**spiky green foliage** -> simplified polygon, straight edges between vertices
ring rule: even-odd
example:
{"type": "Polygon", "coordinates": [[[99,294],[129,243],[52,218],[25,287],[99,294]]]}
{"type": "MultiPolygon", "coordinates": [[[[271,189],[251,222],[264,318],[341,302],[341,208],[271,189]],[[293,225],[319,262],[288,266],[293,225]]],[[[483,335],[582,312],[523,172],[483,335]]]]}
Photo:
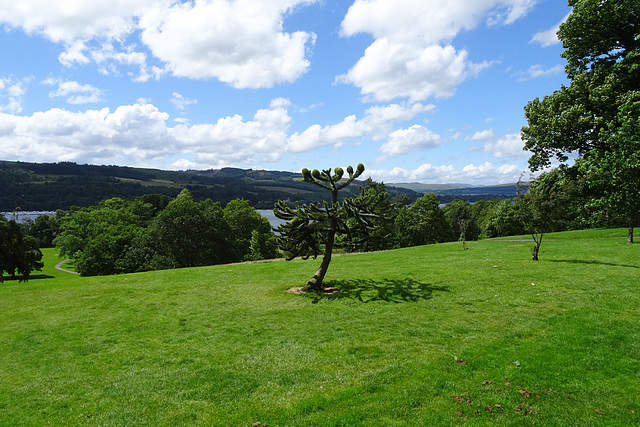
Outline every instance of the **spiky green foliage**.
{"type": "Polygon", "coordinates": [[[322,288],[322,283],[330,262],[335,241],[336,233],[344,233],[351,236],[351,229],[348,224],[348,219],[353,219],[353,224],[360,231],[374,226],[374,218],[379,216],[384,212],[381,197],[354,197],[345,199],[341,204],[338,199],[338,192],[349,185],[364,172],[365,168],[363,164],[359,164],[355,170],[349,165],[346,170],[348,177],[344,179],[344,170],[339,167],[334,169],[316,170],[302,169],[303,180],[328,190],[331,194],[331,202],[324,202],[317,204],[310,203],[301,206],[297,202],[294,209],[281,200],[275,204],[274,213],[277,217],[288,222],[279,226],[277,230],[279,234],[279,247],[285,252],[287,261],[300,256],[306,259],[312,256],[316,258],[319,254],[324,254],[322,264],[316,273],[303,289],[308,290],[316,290],[322,288]]]}

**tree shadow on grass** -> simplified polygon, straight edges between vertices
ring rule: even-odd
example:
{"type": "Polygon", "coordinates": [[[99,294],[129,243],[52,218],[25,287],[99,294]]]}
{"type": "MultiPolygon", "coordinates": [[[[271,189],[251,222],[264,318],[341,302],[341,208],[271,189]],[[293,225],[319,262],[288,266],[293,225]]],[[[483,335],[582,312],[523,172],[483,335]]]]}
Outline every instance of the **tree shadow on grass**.
{"type": "Polygon", "coordinates": [[[10,282],[17,282],[28,283],[29,281],[47,279],[52,279],[56,277],[45,274],[33,274],[31,275],[30,275],[28,280],[23,280],[22,276],[18,275],[17,274],[15,278],[10,276],[4,276],[4,281],[5,283],[10,282]]]}
{"type": "Polygon", "coordinates": [[[434,291],[438,291],[449,292],[448,287],[422,283],[416,281],[412,279],[390,279],[374,280],[365,279],[361,280],[337,280],[323,282],[327,288],[336,288],[340,291],[328,293],[314,293],[308,294],[314,304],[322,300],[338,300],[347,299],[356,300],[365,303],[380,301],[395,303],[415,302],[421,300],[428,300],[432,298],[434,291]]]}
{"type": "Polygon", "coordinates": [[[599,265],[619,267],[632,268],[640,268],[640,266],[636,265],[620,264],[600,261],[592,260],[585,260],[567,259],[563,260],[559,259],[550,259],[545,261],[560,263],[586,264],[599,265]]]}

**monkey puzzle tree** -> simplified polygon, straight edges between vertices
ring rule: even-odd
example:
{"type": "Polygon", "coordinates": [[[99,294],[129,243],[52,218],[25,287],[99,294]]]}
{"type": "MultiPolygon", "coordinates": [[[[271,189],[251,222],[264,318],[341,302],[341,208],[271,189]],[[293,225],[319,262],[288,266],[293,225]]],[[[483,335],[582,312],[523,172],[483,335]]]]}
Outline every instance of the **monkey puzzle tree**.
{"type": "Polygon", "coordinates": [[[321,265],[313,276],[302,289],[302,291],[316,291],[322,289],[324,278],[330,264],[335,243],[335,237],[338,232],[350,234],[350,229],[347,223],[349,218],[354,218],[359,227],[365,228],[373,225],[373,220],[383,213],[384,209],[376,198],[347,198],[341,203],[338,198],[338,192],[350,184],[363,173],[365,169],[363,165],[359,164],[355,171],[352,166],[347,167],[348,178],[343,179],[344,172],[342,168],[329,169],[320,171],[316,170],[310,171],[306,168],[302,170],[303,180],[328,190],[331,195],[331,201],[317,204],[310,203],[300,206],[296,203],[294,210],[281,200],[275,204],[274,213],[278,218],[288,221],[277,228],[279,235],[278,241],[280,247],[286,254],[287,261],[300,256],[306,259],[323,254],[321,265]]]}

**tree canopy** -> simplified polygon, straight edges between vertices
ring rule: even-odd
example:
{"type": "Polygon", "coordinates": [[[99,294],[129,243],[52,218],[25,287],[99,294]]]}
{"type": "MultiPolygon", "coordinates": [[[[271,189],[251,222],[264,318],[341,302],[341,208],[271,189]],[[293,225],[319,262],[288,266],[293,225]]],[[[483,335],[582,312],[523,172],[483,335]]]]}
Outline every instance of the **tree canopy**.
{"type": "Polygon", "coordinates": [[[207,199],[200,202],[195,201],[188,190],[184,189],[174,200],[161,195],[151,195],[139,198],[132,202],[116,198],[106,200],[95,206],[74,209],[61,219],[61,232],[54,241],[61,253],[76,259],[78,272],[82,275],[104,275],[173,268],[201,266],[276,257],[275,238],[266,219],[261,217],[246,201],[238,199],[231,202],[223,209],[220,204],[207,199]]]}
{"type": "Polygon", "coordinates": [[[565,70],[570,84],[541,99],[537,98],[528,103],[524,110],[529,124],[522,129],[525,148],[533,152],[528,164],[533,171],[551,166],[553,159],[564,162],[577,157],[575,167],[595,180],[591,188],[601,190],[594,195],[602,206],[609,205],[613,209],[624,211],[632,242],[633,226],[637,223],[640,206],[637,196],[640,178],[640,138],[637,131],[640,126],[640,0],[570,0],[573,11],[559,29],[558,35],[565,49],[562,55],[567,61],[565,70]],[[597,185],[605,179],[607,185],[597,185]]]}
{"type": "Polygon", "coordinates": [[[42,254],[38,247],[37,240],[33,237],[27,234],[25,227],[13,220],[8,221],[4,216],[0,216],[0,283],[4,282],[4,272],[15,278],[17,274],[21,275],[19,281],[27,281],[33,270],[41,270],[43,263],[41,262],[42,254]]]}

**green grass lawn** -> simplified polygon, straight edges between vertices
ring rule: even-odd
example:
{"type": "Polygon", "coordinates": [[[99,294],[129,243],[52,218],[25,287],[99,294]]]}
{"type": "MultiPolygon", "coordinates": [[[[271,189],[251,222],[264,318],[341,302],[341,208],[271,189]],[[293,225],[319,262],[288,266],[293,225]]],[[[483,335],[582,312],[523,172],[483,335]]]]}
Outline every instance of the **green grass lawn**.
{"type": "Polygon", "coordinates": [[[91,278],[55,271],[55,250],[46,250],[44,271],[25,284],[7,280],[0,288],[0,425],[131,425],[313,426],[427,426],[458,425],[627,426],[640,424],[640,244],[625,244],[626,229],[549,234],[542,245],[539,263],[530,260],[531,242],[502,240],[469,241],[470,250],[463,251],[460,242],[375,253],[337,256],[333,260],[326,280],[343,291],[330,295],[295,295],[286,290],[304,284],[317,268],[319,260],[275,261],[91,278]]]}

